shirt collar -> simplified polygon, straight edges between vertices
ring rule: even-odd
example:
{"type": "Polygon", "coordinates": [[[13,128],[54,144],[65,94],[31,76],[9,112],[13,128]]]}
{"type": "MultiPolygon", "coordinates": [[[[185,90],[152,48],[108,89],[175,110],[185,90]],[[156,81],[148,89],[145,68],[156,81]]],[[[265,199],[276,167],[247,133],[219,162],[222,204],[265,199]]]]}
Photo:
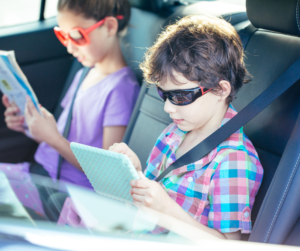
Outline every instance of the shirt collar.
{"type": "MultiPolygon", "coordinates": [[[[216,156],[218,152],[225,148],[228,149],[228,148],[239,149],[244,149],[244,145],[243,128],[242,128],[236,132],[214,149],[207,155],[198,161],[174,170],[165,177],[168,177],[174,175],[178,175],[186,172],[200,169],[208,164],[213,161],[216,156]]],[[[180,130],[176,124],[174,124],[174,129],[170,133],[166,135],[166,141],[169,145],[174,147],[174,151],[172,155],[174,156],[173,162],[175,161],[175,154],[174,154],[178,147],[184,139],[188,132],[180,130]]],[[[230,104],[224,117],[222,121],[221,126],[225,124],[237,114],[236,110],[235,110],[231,104],[230,104]]],[[[171,161],[167,167],[172,164],[171,161]]]]}

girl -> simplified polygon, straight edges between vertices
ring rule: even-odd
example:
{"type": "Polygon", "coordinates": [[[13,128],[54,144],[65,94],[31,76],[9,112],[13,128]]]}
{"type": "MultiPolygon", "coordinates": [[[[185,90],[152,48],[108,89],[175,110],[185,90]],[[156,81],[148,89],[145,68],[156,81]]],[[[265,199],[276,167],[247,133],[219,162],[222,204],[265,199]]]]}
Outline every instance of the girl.
{"type": "MultiPolygon", "coordinates": [[[[204,230],[219,238],[236,239],[241,239],[241,234],[251,233],[251,210],[258,190],[262,180],[263,170],[256,151],[250,141],[243,132],[243,127],[228,138],[206,156],[198,161],[170,172],[159,183],[154,180],[176,160],[202,141],[237,114],[230,103],[237,92],[246,81],[246,71],[243,61],[243,48],[239,37],[234,28],[226,21],[213,17],[189,16],[168,27],[159,37],[156,43],[148,52],[145,60],[141,66],[147,81],[156,84],[159,95],[165,102],[164,110],[170,115],[174,122],[165,129],[159,137],[149,157],[146,169],[143,175],[141,164],[136,154],[123,143],[113,145],[110,150],[126,154],[131,160],[140,175],[141,179],[131,181],[131,194],[134,201],[137,205],[143,205],[171,216],[204,230]]],[[[161,233],[166,231],[158,226],[152,233],[161,233]]]]}
{"type": "Polygon", "coordinates": [[[10,176],[15,175],[15,171],[36,173],[51,177],[55,180],[58,176],[62,180],[83,186],[91,188],[90,184],[69,147],[71,141],[106,149],[115,142],[121,142],[139,91],[138,83],[132,70],[127,66],[121,51],[119,41],[119,33],[125,29],[129,21],[130,15],[130,7],[127,0],[58,0],[58,14],[57,18],[59,27],[53,28],[58,39],[67,47],[68,52],[78,59],[83,65],[90,68],[86,76],[80,84],[80,80],[83,70],[77,73],[61,104],[64,109],[57,122],[55,120],[52,114],[42,107],[43,117],[38,113],[30,99],[27,103],[25,117],[16,115],[19,110],[14,104],[10,104],[6,96],[1,99],[6,107],[5,120],[8,128],[17,131],[24,132],[23,123],[26,120],[32,138],[40,143],[35,155],[35,164],[23,163],[15,165],[7,164],[1,164],[0,169],[10,176]],[[70,113],[72,117],[69,133],[64,138],[63,134],[70,113]],[[72,106],[73,97],[76,97],[73,105],[72,106]],[[62,162],[58,156],[62,155],[62,162]]]}

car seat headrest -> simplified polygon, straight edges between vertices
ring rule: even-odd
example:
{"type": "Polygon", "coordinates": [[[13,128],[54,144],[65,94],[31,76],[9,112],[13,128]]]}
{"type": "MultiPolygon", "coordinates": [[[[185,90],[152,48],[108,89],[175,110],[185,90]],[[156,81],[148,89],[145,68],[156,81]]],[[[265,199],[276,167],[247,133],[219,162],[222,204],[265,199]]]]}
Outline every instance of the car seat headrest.
{"type": "Polygon", "coordinates": [[[129,0],[131,7],[135,7],[136,8],[141,9],[152,12],[160,12],[162,8],[164,1],[162,0],[129,0]]]}
{"type": "Polygon", "coordinates": [[[255,28],[260,28],[287,34],[295,35],[300,36],[299,6],[299,0],[247,0],[246,2],[247,14],[250,21],[255,28]]]}

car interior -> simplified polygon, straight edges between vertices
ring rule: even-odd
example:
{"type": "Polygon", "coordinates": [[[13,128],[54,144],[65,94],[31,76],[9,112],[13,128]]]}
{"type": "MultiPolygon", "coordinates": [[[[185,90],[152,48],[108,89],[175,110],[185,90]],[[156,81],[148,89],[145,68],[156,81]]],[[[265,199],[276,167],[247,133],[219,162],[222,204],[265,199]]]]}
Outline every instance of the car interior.
{"type": "MultiPolygon", "coordinates": [[[[139,156],[144,169],[149,154],[159,134],[172,121],[163,108],[164,104],[159,97],[155,88],[144,82],[139,65],[147,48],[154,43],[158,35],[166,26],[187,15],[211,15],[221,17],[233,25],[241,37],[244,48],[246,66],[251,76],[251,81],[242,88],[233,102],[233,106],[240,111],[265,90],[300,57],[300,39],[299,0],[246,0],[246,8],[218,1],[201,1],[131,0],[131,20],[126,35],[121,38],[121,46],[128,65],[133,69],[141,85],[141,91],[123,140],[139,156]]],[[[299,168],[300,156],[300,123],[299,119],[300,103],[300,82],[298,81],[252,120],[244,126],[245,132],[256,148],[264,170],[264,177],[252,210],[253,229],[251,235],[242,237],[247,241],[300,246],[300,205],[297,201],[300,197],[300,172],[299,168]]],[[[70,56],[54,35],[53,27],[57,25],[55,17],[43,21],[4,28],[0,28],[0,50],[14,50],[18,62],[33,88],[41,104],[58,118],[61,111],[60,102],[72,81],[75,74],[82,66],[70,56]]],[[[0,105],[0,162],[17,163],[32,160],[37,144],[23,134],[14,132],[6,128],[3,115],[4,107],[0,105]]]]}

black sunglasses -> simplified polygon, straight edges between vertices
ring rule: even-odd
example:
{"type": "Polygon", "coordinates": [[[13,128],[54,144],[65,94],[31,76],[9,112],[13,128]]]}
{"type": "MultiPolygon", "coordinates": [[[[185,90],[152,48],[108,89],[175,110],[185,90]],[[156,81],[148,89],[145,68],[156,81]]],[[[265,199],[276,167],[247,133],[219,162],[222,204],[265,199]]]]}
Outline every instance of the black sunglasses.
{"type": "Polygon", "coordinates": [[[202,96],[211,90],[212,89],[205,88],[200,86],[192,89],[178,90],[163,91],[160,87],[156,86],[158,91],[159,96],[163,99],[164,102],[168,99],[171,103],[175,105],[182,106],[187,105],[192,103],[198,98],[202,96]]]}

